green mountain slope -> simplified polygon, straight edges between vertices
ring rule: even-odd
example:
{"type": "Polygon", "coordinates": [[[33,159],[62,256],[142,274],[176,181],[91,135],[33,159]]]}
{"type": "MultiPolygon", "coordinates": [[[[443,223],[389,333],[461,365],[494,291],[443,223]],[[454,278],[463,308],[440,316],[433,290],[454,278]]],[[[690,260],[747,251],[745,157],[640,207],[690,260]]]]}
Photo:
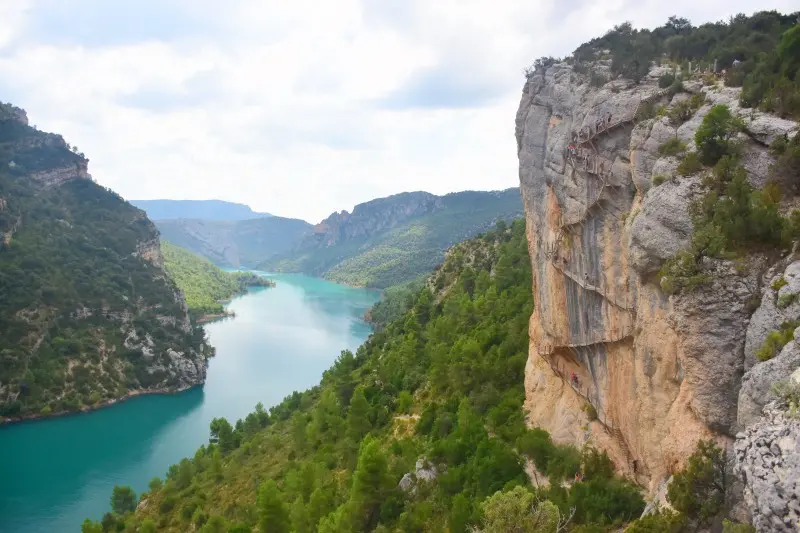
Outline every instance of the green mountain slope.
{"type": "Polygon", "coordinates": [[[190,219],[166,220],[155,221],[158,228],[165,239],[181,247],[206,257],[216,264],[226,266],[254,266],[272,256],[288,251],[310,231],[312,226],[303,220],[278,217],[277,216],[238,221],[225,221],[190,219]]]}
{"type": "Polygon", "coordinates": [[[0,104],[0,417],[19,418],[85,408],[133,393],[181,389],[204,382],[209,349],[204,342],[204,331],[191,326],[182,296],[162,268],[157,231],[144,214],[112,192],[94,183],[87,172],[88,161],[80,154],[73,153],[61,137],[30,128],[23,110],[0,104]]]}
{"type": "Polygon", "coordinates": [[[439,197],[425,193],[407,193],[357,205],[351,213],[335,213],[315,228],[315,233],[307,237],[295,248],[285,254],[267,260],[260,266],[268,270],[302,272],[353,285],[382,288],[410,281],[429,272],[443,260],[445,250],[454,244],[484,231],[498,220],[509,220],[522,216],[522,205],[518,188],[503,191],[489,192],[468,191],[439,197]]]}
{"type": "Polygon", "coordinates": [[[249,287],[259,286],[268,287],[274,286],[274,282],[252,273],[244,272],[225,272],[206,259],[163,240],[161,246],[164,258],[165,269],[185,296],[186,302],[192,315],[198,318],[209,315],[216,315],[225,313],[224,307],[221,301],[246,292],[249,287]]]}
{"type": "Polygon", "coordinates": [[[574,524],[626,522],[641,512],[644,504],[636,488],[613,476],[613,464],[602,454],[554,445],[545,431],[525,429],[522,413],[524,369],[528,345],[528,318],[532,310],[530,265],[523,221],[456,246],[425,287],[416,292],[402,316],[374,335],[354,354],[345,350],[315,389],[293,395],[267,413],[261,406],[233,427],[223,418],[211,422],[211,443],[169,470],[166,481],[155,479],[134,514],[135,497],[103,521],[124,531],[254,531],[337,532],[387,531],[465,531],[486,521],[487,531],[509,531],[491,522],[494,506],[508,499],[521,505],[522,513],[508,519],[535,520],[527,515],[533,490],[524,468],[528,459],[553,481],[573,480],[580,469],[583,481],[537,491],[543,516],[568,516],[575,507],[574,524]]]}

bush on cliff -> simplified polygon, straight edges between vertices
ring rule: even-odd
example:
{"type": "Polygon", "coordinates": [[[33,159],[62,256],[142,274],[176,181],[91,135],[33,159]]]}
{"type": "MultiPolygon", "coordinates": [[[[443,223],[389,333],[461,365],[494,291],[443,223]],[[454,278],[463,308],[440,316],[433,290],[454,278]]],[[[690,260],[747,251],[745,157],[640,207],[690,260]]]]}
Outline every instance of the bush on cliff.
{"type": "Polygon", "coordinates": [[[714,105],[706,115],[695,133],[695,141],[701,161],[707,165],[715,165],[723,156],[731,154],[734,149],[732,142],[737,133],[743,129],[742,121],[731,114],[729,108],[725,105],[714,105]]]}
{"type": "Polygon", "coordinates": [[[798,321],[791,320],[783,323],[779,330],[773,331],[768,334],[764,342],[756,352],[756,356],[759,361],[766,361],[772,359],[786,344],[794,339],[794,331],[800,324],[798,321]]]}
{"type": "Polygon", "coordinates": [[[658,151],[660,155],[669,156],[675,156],[686,151],[686,144],[677,137],[672,137],[659,146],[658,151]]]}
{"type": "Polygon", "coordinates": [[[682,471],[674,475],[673,479],[668,488],[667,498],[674,509],[692,520],[696,520],[701,524],[706,524],[722,510],[724,502],[727,485],[725,469],[725,453],[712,440],[704,441],[700,440],[697,449],[689,458],[686,468],[682,471]]]}
{"type": "Polygon", "coordinates": [[[663,89],[671,86],[675,82],[676,78],[674,73],[665,73],[659,77],[658,84],[659,88],[663,89]]]}
{"type": "Polygon", "coordinates": [[[800,236],[800,217],[793,215],[789,217],[782,216],[778,208],[781,197],[779,185],[770,183],[762,190],[754,190],[747,181],[747,173],[734,157],[725,155],[719,159],[712,172],[706,174],[702,180],[708,191],[690,206],[694,229],[690,247],[664,263],[660,272],[662,287],[668,294],[686,289],[690,290],[711,280],[704,267],[704,258],[731,258],[748,253],[754,249],[760,248],[768,251],[788,244],[800,236]]]}

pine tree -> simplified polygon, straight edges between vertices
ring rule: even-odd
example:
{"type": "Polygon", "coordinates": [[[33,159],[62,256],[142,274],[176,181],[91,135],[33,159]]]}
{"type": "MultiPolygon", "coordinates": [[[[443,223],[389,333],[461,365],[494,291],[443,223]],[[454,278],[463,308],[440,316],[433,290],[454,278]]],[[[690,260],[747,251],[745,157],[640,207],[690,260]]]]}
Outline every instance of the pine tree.
{"type": "Polygon", "coordinates": [[[381,442],[367,437],[362,445],[353,479],[350,497],[345,509],[347,519],[354,531],[370,531],[377,522],[380,507],[392,485],[388,472],[388,461],[381,448],[381,442]]]}
{"type": "Polygon", "coordinates": [[[350,406],[347,417],[347,426],[348,438],[354,442],[359,442],[372,428],[369,416],[370,406],[366,398],[362,387],[357,387],[350,401],[350,406]]]}
{"type": "Polygon", "coordinates": [[[258,498],[259,522],[259,531],[262,533],[288,533],[290,530],[290,525],[289,514],[282,498],[282,495],[277,485],[273,480],[269,480],[262,485],[259,491],[258,498]]]}

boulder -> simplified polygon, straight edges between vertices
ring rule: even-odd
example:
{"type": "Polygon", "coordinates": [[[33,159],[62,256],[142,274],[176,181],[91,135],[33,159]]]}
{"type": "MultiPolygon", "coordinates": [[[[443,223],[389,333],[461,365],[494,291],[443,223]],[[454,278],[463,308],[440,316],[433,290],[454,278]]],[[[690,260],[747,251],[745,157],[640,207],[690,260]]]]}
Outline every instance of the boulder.
{"type": "Polygon", "coordinates": [[[630,256],[632,266],[642,275],[652,274],[658,270],[666,259],[672,257],[690,244],[693,226],[688,210],[689,203],[701,192],[700,180],[696,178],[681,178],[667,181],[659,186],[651,188],[646,194],[640,211],[631,224],[630,233],[630,256]]]}

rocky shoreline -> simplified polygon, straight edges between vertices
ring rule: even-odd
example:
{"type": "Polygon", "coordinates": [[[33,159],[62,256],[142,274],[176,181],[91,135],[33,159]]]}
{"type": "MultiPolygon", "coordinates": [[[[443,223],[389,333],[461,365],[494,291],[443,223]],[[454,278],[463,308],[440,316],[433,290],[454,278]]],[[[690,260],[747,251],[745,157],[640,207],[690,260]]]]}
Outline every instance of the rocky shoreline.
{"type": "Polygon", "coordinates": [[[33,413],[18,417],[0,417],[0,427],[25,422],[82,414],[113,406],[124,402],[139,396],[156,395],[173,395],[182,393],[198,387],[202,387],[205,383],[199,383],[190,386],[186,386],[175,389],[165,389],[147,390],[143,389],[131,391],[123,396],[102,401],[90,406],[83,406],[76,410],[69,410],[54,412],[46,414],[40,413],[33,413]]]}
{"type": "Polygon", "coordinates": [[[222,313],[215,313],[203,315],[196,319],[196,323],[199,325],[207,324],[208,323],[213,322],[227,318],[232,318],[236,316],[235,312],[226,310],[222,313]]]}

